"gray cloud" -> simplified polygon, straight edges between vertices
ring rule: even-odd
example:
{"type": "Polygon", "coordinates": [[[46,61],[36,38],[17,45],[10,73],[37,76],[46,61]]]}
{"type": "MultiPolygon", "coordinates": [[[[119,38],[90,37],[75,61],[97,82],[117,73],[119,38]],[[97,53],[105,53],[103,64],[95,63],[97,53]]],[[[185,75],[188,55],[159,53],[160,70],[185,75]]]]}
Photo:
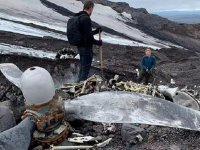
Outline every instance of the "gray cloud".
{"type": "Polygon", "coordinates": [[[153,11],[171,10],[191,10],[200,9],[200,0],[110,0],[113,1],[120,1],[127,2],[132,6],[136,8],[146,8],[147,10],[152,12],[153,11]]]}

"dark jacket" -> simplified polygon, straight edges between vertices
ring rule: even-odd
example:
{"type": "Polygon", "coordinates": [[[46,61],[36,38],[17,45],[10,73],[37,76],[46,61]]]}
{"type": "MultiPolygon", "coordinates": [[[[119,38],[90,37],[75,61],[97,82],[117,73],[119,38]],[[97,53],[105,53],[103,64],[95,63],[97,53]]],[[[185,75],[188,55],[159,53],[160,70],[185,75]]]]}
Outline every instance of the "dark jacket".
{"type": "Polygon", "coordinates": [[[146,69],[150,70],[155,68],[156,64],[156,60],[154,56],[149,56],[151,57],[147,56],[144,56],[142,60],[141,65],[142,69],[143,69],[147,70],[146,69]]]}
{"type": "Polygon", "coordinates": [[[97,40],[95,40],[93,35],[98,33],[92,31],[92,22],[89,15],[86,13],[88,12],[82,11],[78,13],[77,12],[76,16],[80,16],[79,21],[81,22],[79,22],[81,34],[82,34],[82,41],[80,46],[78,47],[92,48],[93,44],[98,45],[100,45],[101,42],[97,40]]]}

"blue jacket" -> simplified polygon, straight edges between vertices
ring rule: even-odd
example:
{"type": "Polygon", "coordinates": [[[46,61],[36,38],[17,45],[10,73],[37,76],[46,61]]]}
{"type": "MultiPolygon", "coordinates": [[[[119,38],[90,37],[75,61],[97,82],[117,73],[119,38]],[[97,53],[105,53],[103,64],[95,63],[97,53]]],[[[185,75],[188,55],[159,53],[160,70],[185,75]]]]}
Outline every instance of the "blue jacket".
{"type": "Polygon", "coordinates": [[[143,69],[147,70],[146,69],[150,70],[155,68],[156,64],[156,60],[154,56],[149,56],[151,57],[147,56],[144,56],[142,60],[141,65],[142,69],[143,69]]]}

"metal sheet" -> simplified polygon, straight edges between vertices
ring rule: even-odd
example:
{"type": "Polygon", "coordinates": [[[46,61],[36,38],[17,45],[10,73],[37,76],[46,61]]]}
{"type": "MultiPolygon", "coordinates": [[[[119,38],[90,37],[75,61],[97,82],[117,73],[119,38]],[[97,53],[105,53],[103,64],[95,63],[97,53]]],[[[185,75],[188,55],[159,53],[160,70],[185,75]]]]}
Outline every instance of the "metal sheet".
{"type": "Polygon", "coordinates": [[[14,64],[10,63],[4,63],[0,64],[0,69],[3,75],[11,82],[15,85],[20,88],[21,87],[20,80],[23,72],[14,64]]]}
{"type": "Polygon", "coordinates": [[[0,150],[28,150],[30,143],[31,143],[32,135],[33,132],[35,127],[35,122],[33,118],[29,117],[26,117],[21,123],[14,127],[10,129],[0,133],[0,150]]]}
{"type": "Polygon", "coordinates": [[[200,112],[169,102],[165,100],[149,96],[139,94],[135,93],[123,92],[117,92],[111,91],[113,92],[104,92],[87,95],[77,98],[72,101],[65,101],[64,106],[67,115],[71,114],[78,118],[97,122],[114,123],[134,123],[154,125],[170,127],[187,129],[192,130],[196,130],[200,131],[200,112]]]}

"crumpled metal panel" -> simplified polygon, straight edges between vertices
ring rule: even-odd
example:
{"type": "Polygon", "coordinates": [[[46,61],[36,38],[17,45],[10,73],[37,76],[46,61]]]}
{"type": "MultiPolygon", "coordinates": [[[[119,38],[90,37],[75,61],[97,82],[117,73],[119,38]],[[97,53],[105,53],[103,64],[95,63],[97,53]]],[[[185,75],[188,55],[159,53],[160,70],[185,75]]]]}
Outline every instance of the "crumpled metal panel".
{"type": "Polygon", "coordinates": [[[110,92],[106,92],[96,93],[79,97],[74,100],[70,101],[65,101],[64,106],[65,111],[67,115],[71,114],[77,118],[79,118],[96,122],[113,123],[133,123],[154,125],[170,127],[187,129],[200,131],[200,112],[192,109],[181,106],[165,100],[149,96],[139,94],[135,93],[123,92],[116,92],[112,91],[110,92]]]}
{"type": "Polygon", "coordinates": [[[2,63],[4,64],[0,64],[0,69],[3,75],[11,82],[18,87],[21,88],[20,80],[23,72],[15,65],[11,63],[2,63]]]}

